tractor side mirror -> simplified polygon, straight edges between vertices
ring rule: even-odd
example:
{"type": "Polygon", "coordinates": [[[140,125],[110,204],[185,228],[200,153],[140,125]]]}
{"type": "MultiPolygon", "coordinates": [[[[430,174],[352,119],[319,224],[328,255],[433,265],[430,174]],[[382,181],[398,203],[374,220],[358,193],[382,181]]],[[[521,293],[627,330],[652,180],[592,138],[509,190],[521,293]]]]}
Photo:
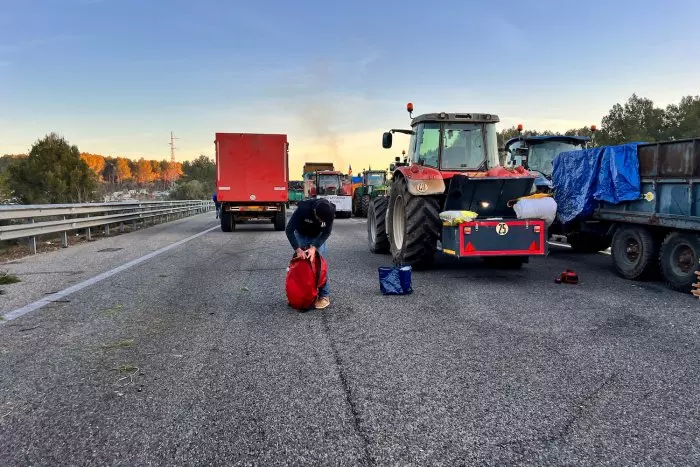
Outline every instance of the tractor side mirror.
{"type": "Polygon", "coordinates": [[[390,168],[391,173],[392,172],[394,172],[396,168],[396,164],[395,163],[391,163],[389,168],[390,168]]]}
{"type": "Polygon", "coordinates": [[[382,140],[382,144],[383,148],[388,149],[392,147],[392,145],[393,135],[389,132],[384,132],[383,135],[382,140]]]}

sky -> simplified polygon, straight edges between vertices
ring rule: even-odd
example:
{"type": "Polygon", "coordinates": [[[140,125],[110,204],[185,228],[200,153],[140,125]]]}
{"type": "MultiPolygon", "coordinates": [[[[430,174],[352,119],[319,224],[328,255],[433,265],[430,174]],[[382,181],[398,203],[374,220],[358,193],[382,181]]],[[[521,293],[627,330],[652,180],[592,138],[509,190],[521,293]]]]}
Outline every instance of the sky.
{"type": "Polygon", "coordinates": [[[414,115],[430,112],[481,112],[499,115],[502,129],[522,122],[525,127],[557,131],[597,124],[615,103],[623,102],[633,93],[652,99],[660,107],[679,100],[684,95],[700,95],[700,63],[698,57],[700,2],[696,0],[508,1],[443,0],[439,2],[404,0],[336,2],[321,1],[155,0],[0,0],[0,153],[26,153],[34,141],[55,130],[84,152],[149,159],[168,159],[170,131],[176,135],[176,159],[183,161],[204,154],[213,158],[215,132],[287,133],[290,144],[290,174],[300,174],[304,161],[334,160],[338,169],[385,168],[408,142],[398,135],[391,150],[381,149],[382,131],[409,126],[405,103],[414,102],[414,115]]]}

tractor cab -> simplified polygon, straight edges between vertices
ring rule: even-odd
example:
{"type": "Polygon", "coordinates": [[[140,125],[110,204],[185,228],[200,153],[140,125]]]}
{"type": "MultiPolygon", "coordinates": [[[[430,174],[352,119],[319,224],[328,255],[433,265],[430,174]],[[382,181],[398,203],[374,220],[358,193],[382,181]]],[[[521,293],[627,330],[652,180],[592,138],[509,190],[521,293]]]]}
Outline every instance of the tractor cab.
{"type": "Polygon", "coordinates": [[[507,141],[505,145],[507,167],[514,167],[520,166],[537,175],[535,185],[539,191],[551,191],[551,176],[553,169],[553,160],[559,153],[587,148],[590,138],[583,136],[543,135],[541,136],[518,136],[507,141]]]}
{"type": "Polygon", "coordinates": [[[317,171],[304,174],[304,196],[306,199],[315,198],[325,198],[335,205],[337,217],[350,217],[351,207],[351,184],[344,175],[337,171],[317,171]]]}
{"type": "Polygon", "coordinates": [[[451,113],[442,112],[420,115],[411,120],[411,130],[394,130],[384,133],[382,144],[385,149],[392,146],[393,133],[402,133],[410,135],[409,145],[406,157],[406,162],[436,169],[442,172],[482,172],[499,165],[496,124],[500,121],[497,115],[477,113],[451,113]]]}

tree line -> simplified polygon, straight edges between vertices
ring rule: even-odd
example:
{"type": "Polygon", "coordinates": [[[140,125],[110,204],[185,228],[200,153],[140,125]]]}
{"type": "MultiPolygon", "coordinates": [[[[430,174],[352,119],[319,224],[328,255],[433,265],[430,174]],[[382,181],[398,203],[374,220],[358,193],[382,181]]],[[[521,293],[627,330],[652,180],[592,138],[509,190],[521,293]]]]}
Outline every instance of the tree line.
{"type": "MultiPolygon", "coordinates": [[[[575,135],[591,137],[593,146],[604,146],[622,144],[628,142],[649,142],[675,140],[700,137],[700,96],[683,96],[678,104],[669,104],[666,108],[656,107],[652,100],[633,94],[625,103],[616,103],[602,119],[600,128],[594,133],[590,126],[579,128],[570,129],[562,133],[557,133],[547,130],[523,129],[522,135],[548,135],[563,134],[569,136],[575,135]]],[[[516,125],[499,132],[498,137],[499,147],[503,147],[505,143],[511,138],[519,135],[516,125]]]]}

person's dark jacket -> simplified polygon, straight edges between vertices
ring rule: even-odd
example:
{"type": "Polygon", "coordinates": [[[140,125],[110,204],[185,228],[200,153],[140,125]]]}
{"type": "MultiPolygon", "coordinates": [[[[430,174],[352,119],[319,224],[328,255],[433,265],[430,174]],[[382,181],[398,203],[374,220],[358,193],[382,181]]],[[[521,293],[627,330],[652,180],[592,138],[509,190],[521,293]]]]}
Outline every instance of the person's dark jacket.
{"type": "MultiPolygon", "coordinates": [[[[314,238],[312,245],[318,248],[327,240],[331,233],[333,220],[322,225],[316,217],[313,211],[320,199],[311,199],[300,202],[287,224],[286,229],[286,234],[290,244],[294,250],[301,247],[298,242],[294,234],[295,231],[304,236],[314,238]]],[[[335,206],[331,203],[332,212],[335,216],[335,206]]]]}

